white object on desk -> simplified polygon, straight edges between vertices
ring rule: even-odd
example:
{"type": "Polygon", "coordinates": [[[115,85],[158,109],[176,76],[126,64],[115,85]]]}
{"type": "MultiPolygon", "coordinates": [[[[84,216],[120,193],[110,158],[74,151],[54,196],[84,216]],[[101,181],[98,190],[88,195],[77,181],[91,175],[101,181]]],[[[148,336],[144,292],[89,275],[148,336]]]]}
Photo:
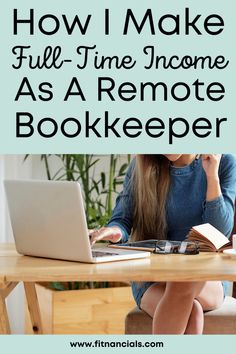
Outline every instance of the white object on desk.
{"type": "Polygon", "coordinates": [[[223,253],[230,256],[231,258],[236,259],[236,250],[234,249],[227,249],[223,251],[223,253]]]}
{"type": "Polygon", "coordinates": [[[236,234],[234,235],[232,235],[232,247],[234,248],[230,249],[227,249],[223,251],[223,253],[229,255],[231,258],[236,259],[236,234]]]}
{"type": "Polygon", "coordinates": [[[234,250],[236,250],[236,234],[232,235],[232,245],[234,250]]]}

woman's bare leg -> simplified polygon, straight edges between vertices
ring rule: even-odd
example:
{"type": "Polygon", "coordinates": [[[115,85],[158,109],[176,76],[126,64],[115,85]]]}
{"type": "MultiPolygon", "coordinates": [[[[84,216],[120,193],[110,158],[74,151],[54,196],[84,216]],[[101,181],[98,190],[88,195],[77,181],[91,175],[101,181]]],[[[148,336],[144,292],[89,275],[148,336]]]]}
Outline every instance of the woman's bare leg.
{"type": "Polygon", "coordinates": [[[192,309],[188,322],[185,332],[185,334],[201,334],[203,333],[204,321],[204,316],[203,309],[200,303],[195,299],[194,298],[192,309]]]}
{"type": "Polygon", "coordinates": [[[203,311],[212,310],[217,308],[221,306],[223,302],[224,298],[224,294],[223,290],[222,283],[217,281],[206,282],[200,293],[199,293],[194,301],[192,311],[186,329],[185,334],[200,334],[203,332],[204,322],[204,315],[203,311]]]}
{"type": "MultiPolygon", "coordinates": [[[[152,290],[150,287],[143,296],[141,303],[141,308],[146,312],[153,318],[156,308],[161,299],[164,294],[166,285],[165,283],[159,283],[152,286],[152,290]],[[153,295],[151,294],[150,293],[150,292],[154,294],[153,295]]],[[[204,321],[203,310],[200,304],[197,300],[194,300],[191,312],[185,333],[186,334],[201,334],[203,329],[204,321]]]]}
{"type": "Polygon", "coordinates": [[[158,283],[157,283],[150,286],[143,295],[142,297],[140,306],[142,310],[143,310],[153,318],[156,308],[164,294],[166,286],[166,283],[162,282],[158,283]]]}
{"type": "Polygon", "coordinates": [[[205,312],[206,311],[213,310],[221,306],[224,300],[224,292],[223,287],[221,281],[207,281],[202,289],[196,297],[205,312]]]}
{"type": "Polygon", "coordinates": [[[162,298],[156,308],[153,318],[153,333],[160,334],[184,334],[192,311],[193,303],[195,298],[204,286],[204,282],[187,282],[170,282],[166,284],[166,289],[164,294],[162,298]]]}
{"type": "Polygon", "coordinates": [[[190,282],[178,283],[172,282],[170,283],[160,283],[152,285],[145,293],[142,298],[141,304],[141,308],[149,314],[153,319],[153,333],[172,334],[181,334],[185,333],[198,334],[202,333],[203,325],[203,310],[210,310],[218,307],[222,304],[223,298],[223,291],[221,282],[190,282]],[[197,303],[194,299],[195,299],[199,302],[197,303]]]}

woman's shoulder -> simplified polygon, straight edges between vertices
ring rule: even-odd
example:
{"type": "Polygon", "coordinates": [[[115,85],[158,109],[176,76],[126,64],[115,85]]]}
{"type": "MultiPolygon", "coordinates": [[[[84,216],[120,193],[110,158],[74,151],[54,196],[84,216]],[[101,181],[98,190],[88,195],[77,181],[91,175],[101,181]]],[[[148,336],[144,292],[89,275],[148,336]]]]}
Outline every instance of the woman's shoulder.
{"type": "Polygon", "coordinates": [[[126,174],[128,177],[132,177],[131,176],[135,167],[136,161],[136,157],[134,157],[131,161],[128,167],[126,174]]]}
{"type": "Polygon", "coordinates": [[[232,154],[223,154],[221,158],[219,169],[220,174],[229,173],[236,173],[236,156],[232,154]]]}

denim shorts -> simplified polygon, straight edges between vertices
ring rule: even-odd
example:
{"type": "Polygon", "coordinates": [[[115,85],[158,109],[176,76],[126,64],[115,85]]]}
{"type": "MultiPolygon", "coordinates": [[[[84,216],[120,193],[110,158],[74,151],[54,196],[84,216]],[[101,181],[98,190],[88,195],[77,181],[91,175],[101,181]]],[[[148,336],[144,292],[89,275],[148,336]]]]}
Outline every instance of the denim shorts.
{"type": "MultiPolygon", "coordinates": [[[[138,307],[140,308],[140,305],[142,297],[146,291],[151,285],[157,283],[155,282],[132,282],[131,285],[134,299],[138,307]]],[[[229,289],[229,282],[227,281],[222,281],[222,283],[224,294],[224,298],[227,294],[229,289]]]]}

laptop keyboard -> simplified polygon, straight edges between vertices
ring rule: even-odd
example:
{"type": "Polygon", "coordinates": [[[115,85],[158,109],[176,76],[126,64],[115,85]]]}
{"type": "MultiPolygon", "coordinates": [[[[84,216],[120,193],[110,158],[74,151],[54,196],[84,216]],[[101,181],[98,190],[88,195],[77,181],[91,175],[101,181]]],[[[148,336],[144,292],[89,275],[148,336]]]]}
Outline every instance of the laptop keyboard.
{"type": "Polygon", "coordinates": [[[115,256],[119,254],[117,253],[113,253],[102,251],[92,251],[92,256],[96,258],[97,257],[113,256],[115,256]]]}

